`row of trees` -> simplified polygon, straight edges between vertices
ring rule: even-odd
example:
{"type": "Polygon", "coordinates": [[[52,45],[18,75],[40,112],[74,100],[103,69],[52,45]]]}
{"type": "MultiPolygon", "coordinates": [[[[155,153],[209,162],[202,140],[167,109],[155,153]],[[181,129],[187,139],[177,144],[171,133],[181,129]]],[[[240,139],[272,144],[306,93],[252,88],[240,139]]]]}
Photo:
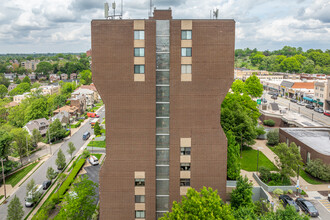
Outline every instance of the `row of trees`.
{"type": "Polygon", "coordinates": [[[237,80],[233,83],[231,89],[232,91],[227,94],[221,106],[221,124],[227,138],[228,142],[227,167],[227,175],[229,179],[235,179],[239,177],[240,171],[240,145],[249,145],[254,144],[256,137],[264,132],[261,128],[258,127],[258,119],[260,115],[257,104],[251,97],[260,97],[263,92],[263,88],[259,80],[256,76],[251,76],[244,82],[237,80]]]}
{"type": "Polygon", "coordinates": [[[309,219],[307,216],[298,214],[292,205],[285,208],[281,207],[274,211],[270,205],[264,202],[253,202],[252,197],[252,183],[249,183],[248,179],[240,176],[238,179],[236,189],[231,193],[230,206],[222,201],[217,192],[210,188],[203,187],[199,193],[193,188],[188,189],[187,195],[182,197],[181,202],[174,201],[171,212],[165,214],[160,220],[185,219],[221,219],[228,220],[241,219],[258,220],[256,219],[265,220],[274,220],[279,219],[284,220],[288,219],[305,220],[309,219]]]}
{"type": "Polygon", "coordinates": [[[236,67],[242,67],[257,68],[261,70],[266,70],[276,72],[294,72],[315,73],[319,73],[330,74],[330,50],[323,51],[318,49],[318,50],[311,49],[305,52],[303,52],[301,48],[298,48],[285,46],[283,49],[274,51],[263,51],[251,50],[247,48],[243,50],[238,48],[235,52],[236,60],[236,67]]]}

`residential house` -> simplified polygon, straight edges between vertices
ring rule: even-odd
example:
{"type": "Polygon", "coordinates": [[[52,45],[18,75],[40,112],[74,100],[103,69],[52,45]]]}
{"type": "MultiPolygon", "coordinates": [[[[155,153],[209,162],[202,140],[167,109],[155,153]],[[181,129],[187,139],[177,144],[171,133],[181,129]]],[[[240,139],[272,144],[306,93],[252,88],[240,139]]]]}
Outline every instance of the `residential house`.
{"type": "Polygon", "coordinates": [[[23,100],[30,96],[30,93],[28,92],[26,93],[25,93],[21,95],[17,95],[13,97],[13,101],[19,103],[23,100]]]}
{"type": "Polygon", "coordinates": [[[78,108],[78,110],[79,114],[83,114],[86,110],[87,109],[86,100],[86,96],[84,95],[79,95],[73,98],[68,99],[70,102],[70,106],[72,107],[74,106],[78,108]]]}
{"type": "Polygon", "coordinates": [[[8,88],[8,92],[9,92],[18,86],[18,84],[15,84],[13,83],[9,85],[8,88]]]}
{"type": "Polygon", "coordinates": [[[77,79],[77,73],[71,73],[70,76],[71,81],[72,80],[77,79]]]}
{"type": "Polygon", "coordinates": [[[67,105],[62,107],[58,109],[57,108],[54,112],[53,110],[54,115],[56,115],[63,111],[65,111],[69,113],[71,119],[72,118],[77,117],[79,113],[78,110],[78,108],[74,106],[69,106],[67,105]]]}
{"type": "Polygon", "coordinates": [[[60,111],[60,112],[51,118],[51,122],[55,121],[56,119],[60,119],[58,120],[62,123],[60,124],[69,124],[70,120],[70,114],[66,111],[60,111]]]}
{"type": "Polygon", "coordinates": [[[32,74],[28,74],[29,79],[30,77],[31,82],[35,82],[37,79],[37,75],[34,73],[30,73],[32,74]]]}
{"type": "Polygon", "coordinates": [[[37,129],[40,133],[41,135],[45,135],[48,129],[49,125],[49,121],[47,119],[43,118],[39,119],[38,119],[30,121],[22,128],[26,129],[29,133],[31,136],[33,131],[35,129],[37,129]]]}
{"type": "Polygon", "coordinates": [[[63,72],[60,76],[61,80],[67,80],[68,79],[68,75],[64,73],[63,72]]]}
{"type": "Polygon", "coordinates": [[[31,92],[34,92],[39,89],[40,91],[41,89],[41,91],[44,96],[49,94],[50,95],[57,93],[59,93],[59,86],[50,85],[48,86],[40,86],[38,89],[36,88],[31,89],[31,92]]]}
{"type": "Polygon", "coordinates": [[[21,80],[21,81],[27,76],[24,74],[20,75],[18,75],[19,80],[21,80]]]}
{"type": "Polygon", "coordinates": [[[37,75],[38,80],[43,81],[43,80],[47,80],[47,76],[41,75],[37,75]]]}
{"type": "Polygon", "coordinates": [[[18,104],[20,103],[16,102],[13,101],[5,105],[5,108],[9,108],[14,107],[20,105],[18,104]]]}
{"type": "Polygon", "coordinates": [[[56,74],[50,74],[49,77],[50,82],[54,82],[60,80],[60,76],[56,74]]]}
{"type": "Polygon", "coordinates": [[[27,61],[21,62],[21,66],[25,68],[26,69],[31,69],[29,70],[35,71],[37,68],[37,66],[40,62],[40,60],[30,60],[32,61],[27,61]]]}
{"type": "Polygon", "coordinates": [[[11,82],[13,82],[16,77],[16,73],[6,73],[5,72],[4,77],[10,81],[11,82]]]}
{"type": "Polygon", "coordinates": [[[80,89],[88,89],[94,91],[94,101],[97,102],[100,100],[100,96],[94,84],[89,84],[91,85],[82,85],[78,88],[74,91],[76,91],[80,89]]]}
{"type": "Polygon", "coordinates": [[[71,97],[74,98],[78,96],[79,95],[85,95],[86,99],[86,105],[88,106],[92,106],[94,103],[94,93],[96,93],[92,90],[88,89],[79,89],[77,90],[71,94],[71,97]]]}

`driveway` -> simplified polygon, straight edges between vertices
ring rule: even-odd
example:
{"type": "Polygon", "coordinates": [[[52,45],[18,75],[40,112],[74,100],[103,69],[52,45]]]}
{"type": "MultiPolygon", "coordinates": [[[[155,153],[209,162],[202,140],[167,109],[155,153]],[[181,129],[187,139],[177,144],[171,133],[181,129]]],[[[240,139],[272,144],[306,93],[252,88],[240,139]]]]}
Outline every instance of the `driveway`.
{"type": "Polygon", "coordinates": [[[99,177],[100,165],[95,165],[97,166],[89,166],[84,168],[87,173],[83,175],[87,175],[91,181],[92,180],[95,183],[97,184],[96,193],[96,204],[98,203],[99,199],[99,177]]]}

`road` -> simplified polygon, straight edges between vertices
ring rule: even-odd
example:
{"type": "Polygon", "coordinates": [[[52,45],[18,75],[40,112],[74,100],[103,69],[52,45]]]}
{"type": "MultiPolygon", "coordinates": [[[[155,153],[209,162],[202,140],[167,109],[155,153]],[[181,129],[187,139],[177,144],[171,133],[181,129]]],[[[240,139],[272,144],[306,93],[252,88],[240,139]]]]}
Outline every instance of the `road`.
{"type": "MultiPolygon", "coordinates": [[[[24,218],[30,212],[31,208],[26,208],[24,199],[26,195],[26,188],[27,184],[31,179],[35,179],[36,184],[42,184],[43,181],[46,180],[46,174],[48,167],[53,167],[56,171],[57,169],[55,162],[57,155],[59,149],[54,152],[52,156],[39,167],[23,184],[19,187],[15,193],[10,196],[7,200],[7,204],[2,204],[0,210],[0,219],[6,219],[7,215],[7,209],[10,202],[12,198],[16,195],[19,199],[23,206],[24,214],[24,218]]],[[[93,135],[93,131],[88,121],[87,123],[80,128],[71,138],[67,140],[62,144],[60,148],[63,152],[65,154],[67,163],[71,160],[70,156],[67,152],[69,141],[73,142],[76,148],[76,150],[73,155],[75,155],[85,142],[82,138],[83,133],[87,131],[91,132],[93,135]]],[[[98,112],[102,120],[104,117],[104,105],[98,112]]],[[[90,120],[92,119],[87,119],[90,120]]]]}
{"type": "Polygon", "coordinates": [[[330,219],[330,214],[329,210],[326,209],[320,202],[321,201],[315,200],[310,200],[310,201],[315,207],[318,211],[319,212],[319,216],[318,219],[325,220],[326,220],[330,219]]]}
{"type": "MultiPolygon", "coordinates": [[[[304,106],[301,106],[296,103],[290,102],[290,100],[284,98],[278,97],[276,101],[275,99],[275,102],[282,106],[287,107],[291,111],[296,112],[306,117],[307,118],[312,119],[313,117],[313,120],[325,126],[330,126],[330,117],[320,113],[316,112],[313,110],[309,109],[304,106]]],[[[269,103],[274,101],[269,94],[266,94],[264,95],[268,102],[269,103]]]]}

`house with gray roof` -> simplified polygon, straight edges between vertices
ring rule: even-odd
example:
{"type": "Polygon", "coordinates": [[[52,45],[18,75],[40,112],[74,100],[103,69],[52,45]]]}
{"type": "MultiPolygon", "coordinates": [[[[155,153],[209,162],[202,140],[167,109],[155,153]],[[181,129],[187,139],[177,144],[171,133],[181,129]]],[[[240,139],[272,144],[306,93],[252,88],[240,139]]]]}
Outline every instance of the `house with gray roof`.
{"type": "Polygon", "coordinates": [[[48,131],[49,124],[50,124],[48,120],[44,118],[40,118],[42,119],[38,119],[30,121],[26,124],[23,128],[27,130],[30,135],[32,135],[32,131],[35,129],[37,129],[40,133],[42,135],[46,135],[47,129],[48,131]]]}

